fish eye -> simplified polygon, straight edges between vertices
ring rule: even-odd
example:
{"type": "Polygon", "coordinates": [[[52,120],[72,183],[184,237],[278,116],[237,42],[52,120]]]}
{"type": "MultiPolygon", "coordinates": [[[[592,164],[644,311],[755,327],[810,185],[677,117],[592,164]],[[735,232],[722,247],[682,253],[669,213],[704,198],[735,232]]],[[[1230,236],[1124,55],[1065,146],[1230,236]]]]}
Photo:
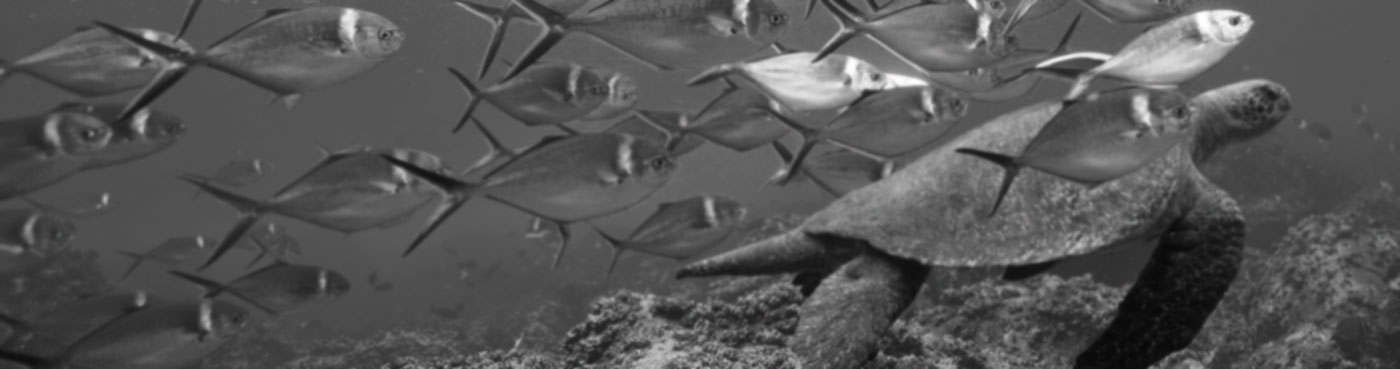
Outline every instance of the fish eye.
{"type": "Polygon", "coordinates": [[[1001,1],[993,1],[989,2],[991,9],[998,10],[1003,10],[1004,8],[1004,3],[1001,1]]]}
{"type": "Polygon", "coordinates": [[[656,169],[662,169],[669,165],[670,160],[665,157],[658,157],[650,160],[648,164],[651,168],[656,169]]]}
{"type": "Polygon", "coordinates": [[[1232,26],[1239,26],[1243,20],[1242,21],[1242,17],[1238,16],[1233,16],[1228,19],[1228,23],[1232,26]]]}
{"type": "Polygon", "coordinates": [[[94,140],[98,138],[100,134],[97,129],[84,129],[81,133],[81,137],[85,140],[94,140]]]}
{"type": "Polygon", "coordinates": [[[1189,112],[1187,107],[1183,106],[1177,106],[1172,109],[1169,113],[1173,118],[1180,119],[1184,119],[1188,117],[1189,112]]]}
{"type": "Polygon", "coordinates": [[[787,16],[784,14],[778,13],[780,14],[773,14],[769,16],[769,20],[770,24],[775,25],[781,25],[787,22],[787,16]]]}
{"type": "Polygon", "coordinates": [[[55,240],[61,240],[67,237],[67,233],[60,229],[54,229],[49,232],[50,234],[50,239],[55,240]]]}
{"type": "Polygon", "coordinates": [[[870,77],[871,81],[876,82],[880,82],[884,81],[884,77],[886,77],[881,73],[872,73],[870,77]]]}

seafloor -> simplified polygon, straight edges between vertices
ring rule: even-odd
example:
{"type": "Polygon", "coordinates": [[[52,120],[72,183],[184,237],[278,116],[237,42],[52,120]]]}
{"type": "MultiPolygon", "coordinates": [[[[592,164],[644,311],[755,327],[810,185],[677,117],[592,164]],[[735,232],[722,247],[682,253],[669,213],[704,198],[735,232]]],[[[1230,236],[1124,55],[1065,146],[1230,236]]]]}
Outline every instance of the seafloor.
{"type": "MultiPolygon", "coordinates": [[[[1157,368],[1400,368],[1400,301],[1400,193],[1388,183],[1358,184],[1344,181],[1281,150],[1277,140],[1267,139],[1225,152],[1206,169],[1210,177],[1238,196],[1250,219],[1250,246],[1243,272],[1192,346],[1160,363],[1157,368]]],[[[212,369],[261,368],[797,368],[785,343],[796,327],[801,294],[783,276],[760,278],[729,278],[647,293],[622,290],[592,302],[586,318],[565,293],[536,293],[523,305],[386,330],[358,337],[303,337],[294,322],[270,318],[231,343],[201,366],[212,369]]],[[[1107,286],[1086,275],[1067,278],[1050,274],[1014,284],[995,280],[998,270],[940,270],[934,273],[917,302],[898,320],[882,343],[882,353],[866,368],[1068,368],[1074,356],[1107,324],[1126,288],[1107,286]]],[[[0,308],[24,315],[111,288],[97,271],[92,252],[76,253],[32,279],[35,286],[22,294],[0,289],[0,308]]],[[[753,239],[777,232],[799,220],[799,216],[775,217],[753,239]]],[[[673,269],[657,265],[646,278],[663,281],[673,269]]]]}

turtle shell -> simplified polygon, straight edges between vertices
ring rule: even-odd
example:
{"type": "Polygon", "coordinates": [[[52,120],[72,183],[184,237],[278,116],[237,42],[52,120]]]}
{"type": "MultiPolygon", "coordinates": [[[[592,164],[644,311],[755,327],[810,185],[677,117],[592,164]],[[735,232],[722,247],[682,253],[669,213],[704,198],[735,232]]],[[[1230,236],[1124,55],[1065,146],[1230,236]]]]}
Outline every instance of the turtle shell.
{"type": "Polygon", "coordinates": [[[1028,168],[1018,176],[998,214],[987,217],[1005,170],[984,160],[953,152],[962,147],[1012,154],[1019,152],[1062,107],[1058,101],[1036,104],[1002,116],[973,129],[919,159],[888,178],[850,193],[809,218],[802,226],[804,232],[864,240],[875,247],[892,254],[939,266],[973,266],[1029,264],[1084,254],[1131,239],[1159,234],[1192,203],[1178,194],[1194,188],[1192,181],[1199,177],[1187,146],[1183,143],[1138,171],[1093,188],[1028,168]]]}

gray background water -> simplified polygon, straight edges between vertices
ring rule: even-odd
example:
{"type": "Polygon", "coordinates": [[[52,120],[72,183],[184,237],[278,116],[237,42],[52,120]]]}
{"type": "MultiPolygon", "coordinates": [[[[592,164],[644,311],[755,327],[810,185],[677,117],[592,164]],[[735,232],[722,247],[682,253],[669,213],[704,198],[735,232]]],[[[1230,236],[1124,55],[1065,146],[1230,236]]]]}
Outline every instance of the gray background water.
{"type": "MultiPolygon", "coordinates": [[[[438,153],[460,169],[485,150],[476,133],[447,134],[464,101],[464,95],[444,70],[447,65],[475,71],[489,26],[443,0],[208,1],[186,38],[199,48],[259,16],[264,9],[319,4],[351,6],[381,13],[399,24],[409,35],[400,53],[374,71],[343,86],[307,95],[294,111],[267,104],[272,95],[230,76],[207,70],[196,71],[155,105],[183,117],[191,127],[177,147],[133,164],[82,174],[34,195],[39,199],[57,201],[100,191],[112,191],[116,207],[110,215],[81,222],[79,247],[98,250],[144,250],[171,236],[201,234],[218,238],[234,218],[231,209],[206,198],[191,202],[191,187],[174,179],[180,173],[209,173],[230,159],[256,157],[274,162],[277,170],[258,184],[237,190],[251,196],[267,196],[318,161],[317,142],[333,148],[361,144],[419,148],[438,153]]],[[[1400,153],[1386,150],[1386,142],[1400,139],[1395,48],[1400,42],[1395,20],[1400,4],[1390,0],[1271,1],[1234,0],[1200,4],[1203,8],[1228,6],[1252,14],[1258,23],[1248,40],[1216,68],[1187,87],[1197,91],[1245,78],[1268,78],[1287,85],[1296,101],[1295,117],[1275,132],[1313,165],[1339,167],[1358,180],[1395,180],[1400,172],[1400,153]],[[1355,104],[1368,104],[1370,120],[1383,133],[1382,142],[1365,137],[1353,126],[1355,104]],[[1338,137],[1326,145],[1296,128],[1297,118],[1329,124],[1338,137]]],[[[349,297],[314,315],[342,329],[359,330],[419,317],[428,304],[502,304],[530,289],[555,287],[580,278],[601,278],[610,252],[594,246],[594,236],[581,226],[560,270],[548,269],[549,253],[518,237],[528,218],[499,205],[475,200],[420,251],[405,260],[397,257],[423,219],[393,230],[364,232],[350,237],[280,219],[306,247],[306,260],[341,270],[361,285],[349,297]],[[506,277],[468,288],[456,282],[456,268],[439,250],[450,246],[485,266],[501,261],[506,277]],[[362,283],[364,276],[375,269],[399,287],[390,293],[372,295],[362,283]]],[[[777,163],[766,149],[741,155],[710,145],[683,159],[682,169],[665,188],[635,209],[597,222],[614,233],[630,230],[660,202],[707,191],[728,194],[747,202],[756,215],[813,211],[829,200],[807,184],[758,191],[777,163]]],[[[122,25],[174,29],[185,4],[178,0],[0,0],[0,56],[12,60],[45,46],[95,18],[122,25]]],[[[715,87],[687,88],[681,83],[695,71],[655,72],[585,38],[572,37],[546,58],[614,66],[639,78],[644,92],[638,108],[698,110],[715,92],[715,87]]],[[[73,97],[31,78],[18,76],[0,86],[0,119],[34,114],[73,97]]],[[[1101,280],[1123,283],[1133,280],[1147,250],[1139,249],[1069,262],[1055,270],[1063,274],[1092,273],[1101,280]]],[[[1089,14],[1072,48],[1112,52],[1140,31],[1139,27],[1110,25],[1089,14]]],[[[477,112],[510,146],[528,144],[552,129],[527,129],[486,106],[477,112]]],[[[835,27],[822,9],[811,20],[789,31],[783,42],[795,48],[819,48],[835,27]]],[[[1025,103],[1062,94],[1065,84],[1044,84],[1035,96],[1009,103],[976,105],[966,123],[975,123],[1025,103]]],[[[1031,43],[1048,44],[1080,7],[1073,5],[1023,30],[1031,43]]],[[[196,291],[149,267],[125,284],[191,294],[196,291]]],[[[910,73],[910,69],[863,39],[844,49],[892,71],[910,73]]],[[[535,27],[517,22],[501,55],[512,59],[534,35],[535,27]]],[[[249,254],[238,252],[214,269],[215,276],[232,278],[249,254]]],[[[624,258],[617,279],[634,278],[642,255],[624,258]]],[[[124,260],[104,256],[106,271],[115,276],[127,265],[124,260]]],[[[796,19],[805,0],[781,0],[796,19]]],[[[14,200],[1,206],[22,206],[14,200]]]]}

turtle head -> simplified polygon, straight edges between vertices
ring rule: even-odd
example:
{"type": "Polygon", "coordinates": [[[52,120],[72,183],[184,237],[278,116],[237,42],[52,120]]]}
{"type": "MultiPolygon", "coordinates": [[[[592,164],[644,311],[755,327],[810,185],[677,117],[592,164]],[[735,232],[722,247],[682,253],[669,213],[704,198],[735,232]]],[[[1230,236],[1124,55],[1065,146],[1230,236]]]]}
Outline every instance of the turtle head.
{"type": "Polygon", "coordinates": [[[1257,79],[1238,82],[1211,90],[1201,94],[1193,99],[1193,103],[1199,110],[1195,124],[1196,131],[1193,154],[1195,161],[1200,162],[1207,160],[1217,151],[1227,145],[1256,138],[1270,131],[1288,116],[1292,108],[1292,99],[1286,88],[1279,84],[1268,80],[1257,79]]]}

